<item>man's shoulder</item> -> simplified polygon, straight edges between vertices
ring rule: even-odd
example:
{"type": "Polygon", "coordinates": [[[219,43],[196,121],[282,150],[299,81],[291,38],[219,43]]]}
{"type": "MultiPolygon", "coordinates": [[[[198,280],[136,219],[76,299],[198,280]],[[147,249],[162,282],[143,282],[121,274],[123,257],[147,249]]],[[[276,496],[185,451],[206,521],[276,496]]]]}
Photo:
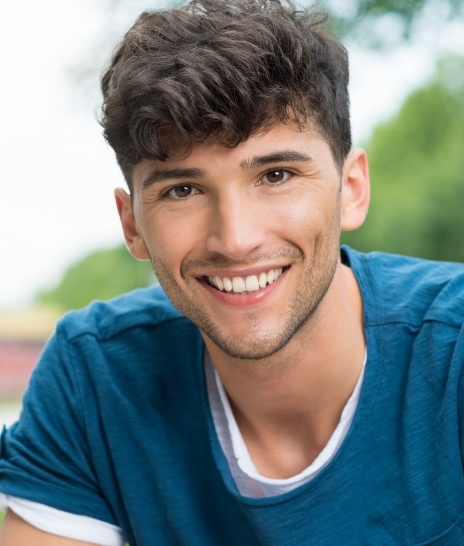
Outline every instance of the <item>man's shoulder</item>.
{"type": "Polygon", "coordinates": [[[464,321],[464,263],[442,262],[381,252],[361,253],[347,247],[343,247],[342,254],[344,261],[351,266],[359,282],[364,299],[372,306],[377,320],[403,320],[413,323],[420,323],[426,320],[440,321],[461,328],[464,321]]]}
{"type": "Polygon", "coordinates": [[[154,329],[175,321],[179,321],[178,328],[182,322],[189,323],[187,319],[175,308],[159,285],[149,287],[132,291],[107,301],[94,301],[81,310],[69,312],[59,321],[57,331],[64,331],[68,339],[76,338],[83,335],[91,335],[103,341],[141,329],[154,329]]]}

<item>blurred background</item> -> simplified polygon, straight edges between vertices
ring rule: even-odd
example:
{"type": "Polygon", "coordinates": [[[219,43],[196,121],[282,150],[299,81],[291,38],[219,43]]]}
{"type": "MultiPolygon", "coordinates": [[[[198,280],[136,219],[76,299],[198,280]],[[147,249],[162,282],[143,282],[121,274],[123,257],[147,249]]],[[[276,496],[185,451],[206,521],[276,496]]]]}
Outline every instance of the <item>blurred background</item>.
{"type": "MultiPolygon", "coordinates": [[[[145,0],[51,0],[11,2],[3,1],[0,6],[0,57],[1,75],[0,98],[0,253],[2,260],[0,279],[0,425],[12,423],[20,410],[20,398],[45,340],[51,334],[58,316],[67,310],[82,307],[95,298],[106,299],[133,288],[156,282],[148,264],[133,260],[125,249],[112,194],[115,186],[125,186],[110,148],[104,143],[97,119],[100,105],[99,75],[117,42],[143,9],[158,9],[175,3],[145,0]]],[[[333,13],[333,29],[344,41],[350,53],[352,113],[354,145],[365,147],[369,153],[373,196],[367,221],[359,231],[344,235],[343,241],[361,250],[383,250],[441,260],[464,261],[464,2],[458,0],[327,0],[324,4],[333,13]]]]}

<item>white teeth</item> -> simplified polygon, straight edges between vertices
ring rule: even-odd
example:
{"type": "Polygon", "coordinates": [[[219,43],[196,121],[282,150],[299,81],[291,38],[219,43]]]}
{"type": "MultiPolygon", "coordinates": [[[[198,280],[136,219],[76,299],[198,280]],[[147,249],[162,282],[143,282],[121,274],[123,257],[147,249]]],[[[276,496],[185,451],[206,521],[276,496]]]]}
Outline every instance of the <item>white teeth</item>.
{"type": "Polygon", "coordinates": [[[266,286],[267,282],[267,276],[264,272],[260,274],[259,279],[259,286],[260,288],[264,288],[266,286]]]}
{"type": "Polygon", "coordinates": [[[257,291],[259,288],[259,282],[256,276],[252,275],[253,276],[248,276],[246,279],[246,291],[248,292],[257,291]]]}
{"type": "Polygon", "coordinates": [[[278,268],[276,269],[272,269],[267,272],[262,272],[259,276],[253,275],[247,276],[246,278],[238,277],[233,278],[216,276],[208,278],[209,283],[221,291],[232,292],[240,294],[245,292],[249,293],[266,287],[266,285],[271,284],[283,274],[283,268],[278,268]]]}
{"type": "Polygon", "coordinates": [[[244,280],[240,277],[234,277],[232,281],[233,289],[234,292],[238,293],[245,292],[246,290],[246,285],[244,280]]]}

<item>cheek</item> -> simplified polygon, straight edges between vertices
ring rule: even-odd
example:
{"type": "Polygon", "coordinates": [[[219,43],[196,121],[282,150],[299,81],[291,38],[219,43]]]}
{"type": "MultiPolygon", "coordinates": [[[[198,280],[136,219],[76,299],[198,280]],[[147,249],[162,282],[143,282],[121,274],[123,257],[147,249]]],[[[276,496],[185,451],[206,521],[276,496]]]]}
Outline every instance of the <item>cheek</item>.
{"type": "Polygon", "coordinates": [[[143,230],[145,235],[144,239],[155,262],[161,262],[170,269],[178,268],[184,259],[198,246],[199,234],[199,230],[192,219],[176,215],[175,216],[161,214],[157,215],[153,215],[150,221],[145,221],[143,230]]]}
{"type": "Polygon", "coordinates": [[[288,234],[297,237],[307,236],[311,234],[316,235],[320,232],[325,232],[330,231],[333,226],[338,224],[339,212],[338,200],[321,192],[300,192],[299,196],[295,196],[287,203],[278,210],[274,211],[273,216],[275,223],[285,228],[288,234]]]}

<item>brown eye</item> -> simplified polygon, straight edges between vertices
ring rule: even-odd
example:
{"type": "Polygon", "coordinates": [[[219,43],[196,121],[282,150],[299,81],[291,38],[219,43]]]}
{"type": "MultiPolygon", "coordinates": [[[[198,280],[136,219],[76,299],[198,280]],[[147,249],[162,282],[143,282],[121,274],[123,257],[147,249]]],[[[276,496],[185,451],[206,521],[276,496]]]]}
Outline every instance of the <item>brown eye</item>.
{"type": "Polygon", "coordinates": [[[273,184],[277,185],[284,182],[291,176],[289,172],[281,169],[272,170],[267,172],[264,176],[262,180],[264,183],[273,184]]]}
{"type": "Polygon", "coordinates": [[[180,185],[182,186],[177,186],[171,189],[167,194],[168,197],[172,199],[181,199],[189,197],[199,192],[197,189],[189,185],[180,185]]]}

